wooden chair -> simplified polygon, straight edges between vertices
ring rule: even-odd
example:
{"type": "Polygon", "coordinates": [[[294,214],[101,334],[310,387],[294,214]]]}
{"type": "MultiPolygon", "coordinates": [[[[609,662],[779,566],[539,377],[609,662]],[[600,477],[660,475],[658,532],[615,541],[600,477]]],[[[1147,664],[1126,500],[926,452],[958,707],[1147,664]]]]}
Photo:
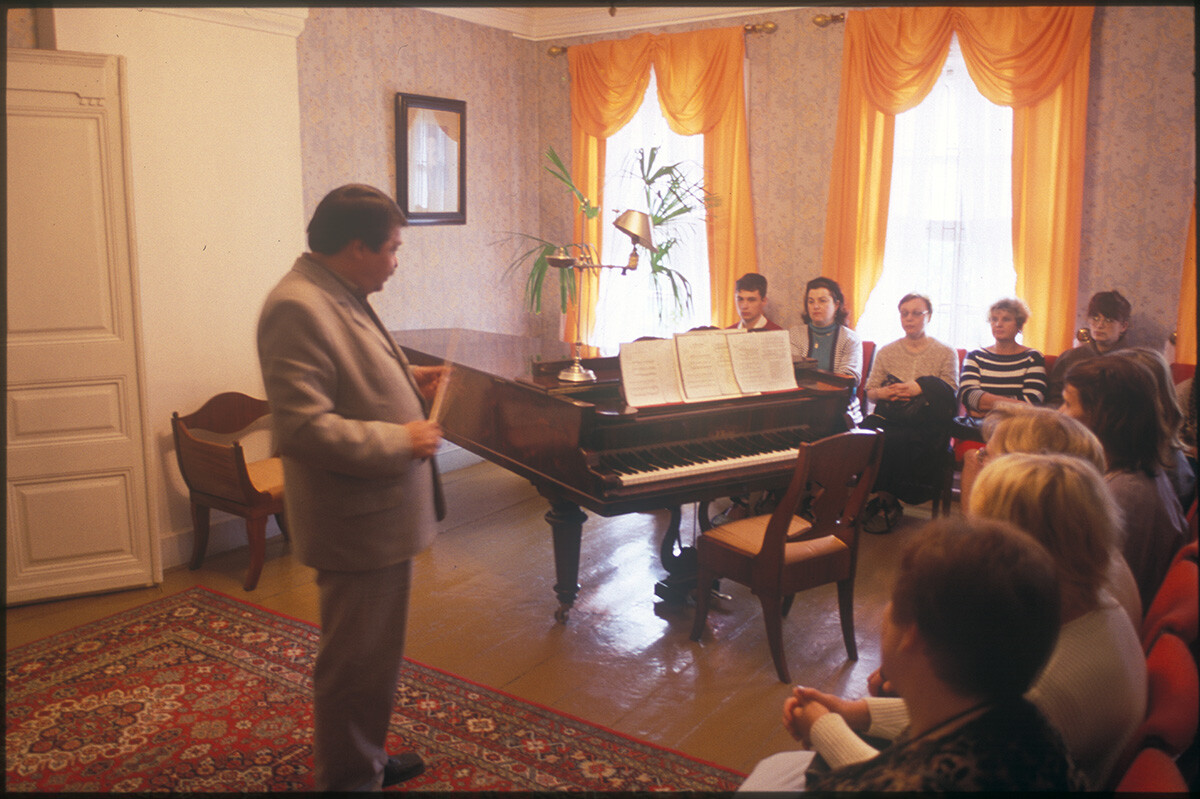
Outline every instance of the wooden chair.
{"type": "Polygon", "coordinates": [[[250,564],[243,588],[249,592],[256,587],[265,557],[265,531],[268,516],[275,516],[285,537],[283,468],[278,457],[247,463],[242,447],[236,436],[243,435],[256,421],[269,414],[268,402],[235,392],[226,392],[211,398],[197,411],[184,417],[173,412],[172,425],[179,468],[188,488],[195,536],[193,553],[189,568],[195,570],[202,564],[208,542],[210,509],[214,508],[245,518],[250,552],[250,564]]]}
{"type": "Polygon", "coordinates": [[[797,591],[836,581],[843,638],[850,660],[858,659],[853,624],[853,590],[861,512],[878,472],[884,434],[876,431],[857,429],[801,445],[792,480],[773,513],[737,520],[702,533],[697,541],[698,567],[697,607],[691,638],[698,641],[705,629],[713,581],[724,577],[749,587],[762,606],[770,650],[780,681],[790,682],[782,641],[782,622],[797,591]]]}

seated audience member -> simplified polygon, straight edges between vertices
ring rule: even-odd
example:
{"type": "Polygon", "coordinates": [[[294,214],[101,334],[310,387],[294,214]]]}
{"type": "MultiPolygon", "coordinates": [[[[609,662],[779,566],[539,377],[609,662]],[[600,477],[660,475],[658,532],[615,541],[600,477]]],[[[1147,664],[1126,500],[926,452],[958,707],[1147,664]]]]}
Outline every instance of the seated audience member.
{"type": "Polygon", "coordinates": [[[1147,607],[1161,583],[1174,554],[1187,540],[1185,516],[1164,468],[1164,450],[1154,377],[1147,368],[1127,358],[1107,357],[1083,361],[1066,374],[1061,411],[1086,424],[1103,445],[1108,467],[1105,478],[1124,519],[1120,546],[1137,582],[1143,608],[1147,607]]]}
{"type": "MultiPolygon", "coordinates": [[[[967,453],[962,474],[961,507],[971,508],[975,482],[983,466],[1006,454],[1060,455],[1077,457],[1089,462],[1101,476],[1107,467],[1102,445],[1093,433],[1079,421],[1050,408],[1009,404],[991,411],[984,421],[985,447],[967,453]]],[[[1109,563],[1106,571],[1109,591],[1124,607],[1135,629],[1140,630],[1143,610],[1137,584],[1118,544],[1120,517],[1113,517],[1106,524],[1116,526],[1113,533],[1109,563]]]]}
{"type": "Polygon", "coordinates": [[[1011,298],[997,301],[989,310],[989,320],[995,344],[968,353],[965,357],[960,378],[958,398],[968,415],[955,418],[953,434],[958,439],[982,441],[981,421],[988,411],[1004,403],[1042,404],[1046,389],[1046,373],[1042,354],[1017,342],[1017,338],[1029,316],[1029,309],[1022,300],[1011,298]]]}
{"type": "Polygon", "coordinates": [[[850,731],[852,726],[866,729],[872,722],[863,700],[851,702],[798,685],[784,704],[784,726],[796,740],[817,750],[783,752],[759,762],[739,791],[851,790],[881,791],[1071,790],[1085,785],[1058,735],[1024,695],[1051,655],[1061,622],[1053,559],[1031,537],[1002,522],[944,518],[928,523],[904,551],[889,605],[885,607],[880,637],[881,666],[903,700],[894,700],[905,719],[904,727],[891,746],[878,753],[850,731]]]}
{"type": "Polygon", "coordinates": [[[1147,367],[1155,377],[1158,399],[1160,403],[1159,417],[1166,449],[1164,461],[1167,475],[1173,486],[1182,509],[1186,512],[1196,499],[1196,476],[1192,462],[1188,459],[1187,448],[1182,437],[1184,414],[1179,404],[1171,374],[1170,367],[1162,353],[1146,347],[1137,347],[1117,351],[1114,355],[1132,359],[1147,367]]]}
{"type": "Polygon", "coordinates": [[[735,281],[735,302],[740,321],[728,329],[765,330],[782,330],[781,326],[768,319],[765,315],[767,303],[767,280],[763,275],[756,273],[747,273],[735,281]]]}
{"type": "Polygon", "coordinates": [[[1049,551],[1055,562],[1062,606],[1062,628],[1051,658],[1026,697],[1039,708],[1053,727],[1060,733],[1074,762],[1084,773],[1092,789],[1106,788],[1114,763],[1144,717],[1147,690],[1145,656],[1140,643],[1140,614],[1135,623],[1112,593],[1113,563],[1118,563],[1128,579],[1128,568],[1115,548],[1121,518],[1100,471],[1089,461],[1068,455],[1009,454],[989,460],[976,485],[967,512],[972,518],[1008,521],[1033,536],[1049,551]]]}
{"type": "MultiPolygon", "coordinates": [[[[836,281],[826,277],[817,277],[807,283],[805,295],[805,311],[802,316],[805,325],[789,329],[793,358],[811,358],[816,361],[818,369],[853,377],[857,385],[862,379],[863,360],[862,345],[856,333],[845,325],[849,312],[845,305],[844,295],[836,281]]],[[[852,395],[846,412],[855,426],[863,420],[857,396],[852,395]]]]}
{"type": "Polygon", "coordinates": [[[1116,290],[1095,293],[1089,301],[1086,314],[1091,341],[1067,350],[1058,357],[1048,377],[1046,404],[1056,406],[1061,403],[1062,391],[1065,375],[1071,366],[1077,363],[1114,352],[1126,346],[1125,335],[1128,330],[1132,304],[1116,290]]]}
{"type": "Polygon", "coordinates": [[[890,531],[902,514],[901,500],[910,504],[920,504],[932,498],[936,489],[934,485],[946,450],[950,424],[956,408],[957,358],[954,350],[926,334],[925,327],[932,313],[932,304],[927,296],[909,293],[898,304],[904,337],[877,349],[866,385],[865,395],[876,405],[860,426],[886,431],[882,460],[874,488],[877,494],[868,502],[862,529],[875,534],[890,531]]]}

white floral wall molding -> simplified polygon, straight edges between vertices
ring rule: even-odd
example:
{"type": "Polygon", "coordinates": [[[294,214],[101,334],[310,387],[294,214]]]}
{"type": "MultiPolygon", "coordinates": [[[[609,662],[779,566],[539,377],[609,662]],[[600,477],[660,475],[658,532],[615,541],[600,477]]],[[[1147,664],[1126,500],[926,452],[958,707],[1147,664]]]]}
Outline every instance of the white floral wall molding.
{"type": "Polygon", "coordinates": [[[297,38],[303,31],[309,15],[309,8],[248,8],[226,7],[209,8],[189,7],[160,7],[139,9],[144,12],[152,12],[241,28],[253,31],[270,33],[297,38]]]}

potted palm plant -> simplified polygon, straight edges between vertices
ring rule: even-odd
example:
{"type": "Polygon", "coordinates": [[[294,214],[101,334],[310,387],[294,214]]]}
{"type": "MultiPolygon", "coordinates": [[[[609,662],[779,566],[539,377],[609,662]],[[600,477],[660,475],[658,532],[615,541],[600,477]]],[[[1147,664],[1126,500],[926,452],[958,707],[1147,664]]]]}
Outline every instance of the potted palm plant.
{"type": "MultiPolygon", "coordinates": [[[[644,188],[647,211],[654,233],[655,249],[650,252],[650,270],[660,317],[667,313],[687,310],[691,306],[692,294],[691,286],[685,275],[670,266],[671,251],[687,232],[681,222],[694,209],[711,207],[713,200],[700,182],[688,176],[680,164],[658,164],[659,147],[637,150],[631,175],[644,188]]],[[[551,270],[559,273],[560,308],[565,313],[575,294],[575,275],[573,269],[554,269],[555,253],[565,245],[527,234],[516,234],[536,244],[517,256],[506,269],[505,274],[510,274],[527,264],[525,295],[527,308],[539,314],[547,276],[551,270]]],[[[567,187],[585,218],[592,219],[601,211],[575,184],[559,155],[552,148],[545,154],[551,165],[543,167],[567,187]]]]}

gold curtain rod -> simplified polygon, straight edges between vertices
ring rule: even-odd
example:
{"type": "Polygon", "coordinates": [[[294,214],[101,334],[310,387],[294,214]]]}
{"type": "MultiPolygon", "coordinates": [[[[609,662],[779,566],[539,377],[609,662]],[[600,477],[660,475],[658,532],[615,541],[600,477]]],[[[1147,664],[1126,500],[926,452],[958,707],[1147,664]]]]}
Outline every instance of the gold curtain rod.
{"type": "MultiPolygon", "coordinates": [[[[745,24],[743,27],[744,32],[748,34],[753,33],[759,33],[772,34],[779,28],[776,23],[768,21],[768,22],[753,24],[745,24]]],[[[567,46],[557,45],[553,45],[548,48],[547,54],[551,56],[558,56],[567,53],[567,46]]]]}
{"type": "Polygon", "coordinates": [[[833,23],[843,22],[845,19],[845,12],[832,15],[822,14],[817,15],[812,18],[812,23],[817,26],[823,28],[828,26],[833,23]]]}

